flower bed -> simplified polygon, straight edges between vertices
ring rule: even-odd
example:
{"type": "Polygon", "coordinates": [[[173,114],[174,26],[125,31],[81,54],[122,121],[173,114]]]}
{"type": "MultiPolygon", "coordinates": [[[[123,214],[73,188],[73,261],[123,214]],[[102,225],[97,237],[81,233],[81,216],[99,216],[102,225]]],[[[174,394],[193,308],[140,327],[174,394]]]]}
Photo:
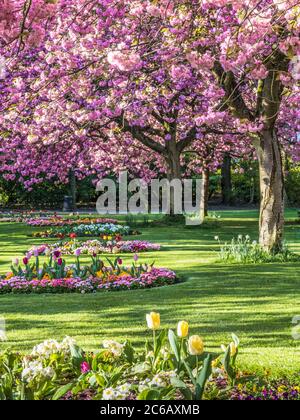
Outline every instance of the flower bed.
{"type": "Polygon", "coordinates": [[[57,250],[52,253],[49,257],[49,261],[41,264],[38,252],[35,252],[35,259],[31,253],[22,259],[24,266],[21,266],[17,258],[11,267],[12,271],[8,273],[0,278],[0,294],[13,293],[60,293],[77,292],[81,293],[96,292],[102,290],[126,290],[142,288],[150,288],[173,284],[177,281],[176,274],[172,271],[165,268],[157,268],[152,264],[138,264],[138,256],[135,254],[132,266],[124,266],[122,261],[118,256],[114,261],[108,260],[107,266],[99,259],[98,254],[91,255],[91,265],[81,265],[79,257],[81,253],[80,248],[75,253],[76,259],[75,264],[66,265],[66,261],[61,258],[61,252],[57,250]]]}
{"type": "Polygon", "coordinates": [[[176,283],[176,274],[173,272],[164,268],[151,268],[150,272],[141,273],[138,278],[124,272],[120,274],[109,273],[105,276],[93,277],[91,276],[85,279],[79,278],[68,278],[50,279],[45,277],[40,280],[36,278],[29,280],[21,276],[16,276],[6,279],[0,281],[0,294],[13,293],[70,293],[74,292],[81,293],[90,293],[102,290],[128,290],[158,287],[176,283]]]}
{"type": "Polygon", "coordinates": [[[25,210],[23,211],[1,211],[0,214],[0,223],[22,223],[26,222],[31,218],[35,217],[36,218],[42,218],[51,217],[51,213],[50,213],[46,211],[29,211],[25,210]]]}
{"type": "Polygon", "coordinates": [[[100,237],[106,236],[127,235],[130,233],[130,226],[119,225],[110,223],[106,223],[104,224],[81,224],[77,226],[65,226],[53,228],[48,230],[44,232],[37,232],[33,233],[33,236],[36,237],[46,238],[51,237],[63,238],[72,234],[83,237],[88,236],[93,237],[102,236],[100,237]]]}
{"type": "Polygon", "coordinates": [[[26,221],[26,224],[30,226],[37,226],[41,227],[46,226],[71,226],[80,225],[85,224],[83,225],[96,224],[116,224],[119,222],[115,219],[101,218],[68,218],[68,219],[58,216],[52,216],[54,217],[36,218],[31,218],[26,221]]]}
{"type": "MultiPolygon", "coordinates": [[[[62,242],[58,242],[54,244],[45,244],[37,247],[33,247],[28,251],[32,253],[36,252],[40,255],[46,255],[59,249],[62,255],[73,255],[75,250],[79,248],[82,254],[107,253],[115,254],[124,253],[137,253],[151,251],[160,251],[160,245],[146,241],[132,240],[134,241],[111,240],[111,237],[105,237],[105,240],[100,241],[96,240],[79,241],[74,238],[73,240],[62,242]]],[[[118,240],[121,237],[117,237],[118,240]]]]}
{"type": "Polygon", "coordinates": [[[61,342],[51,339],[35,346],[29,355],[6,351],[0,355],[0,399],[69,400],[172,400],[231,399],[300,400],[300,388],[286,382],[268,384],[267,380],[245,375],[236,368],[236,361],[239,351],[239,339],[232,333],[232,341],[218,352],[210,353],[206,351],[204,342],[199,335],[189,335],[189,324],[185,321],[178,322],[176,332],[172,330],[166,331],[161,329],[160,313],[152,312],[146,315],[147,326],[152,335],[152,340],[149,336],[143,351],[138,351],[127,341],[122,343],[112,340],[103,340],[101,348],[92,353],[83,351],[72,338],[66,337],[61,342]]]}

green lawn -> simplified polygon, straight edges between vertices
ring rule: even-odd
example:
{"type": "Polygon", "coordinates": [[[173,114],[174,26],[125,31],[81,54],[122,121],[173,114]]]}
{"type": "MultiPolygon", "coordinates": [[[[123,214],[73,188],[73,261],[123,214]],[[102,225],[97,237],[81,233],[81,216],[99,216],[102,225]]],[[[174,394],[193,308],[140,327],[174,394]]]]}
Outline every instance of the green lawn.
{"type": "MultiPolygon", "coordinates": [[[[245,369],[258,372],[270,371],[272,376],[297,375],[300,371],[300,342],[292,339],[292,318],[300,313],[299,287],[300,283],[300,263],[252,265],[225,265],[217,262],[218,245],[214,239],[215,234],[223,240],[228,240],[239,234],[250,234],[253,239],[257,239],[257,211],[226,211],[218,213],[223,217],[217,226],[214,222],[210,228],[158,227],[141,229],[143,239],[161,243],[164,248],[159,252],[143,254],[142,259],[173,269],[186,281],[173,286],[143,291],[105,292],[94,295],[0,295],[0,316],[4,316],[7,324],[8,342],[0,344],[0,348],[12,347],[16,349],[28,350],[35,344],[47,338],[61,339],[66,335],[74,336],[85,349],[97,350],[103,338],[130,339],[140,345],[146,333],[145,315],[148,311],[155,310],[161,313],[162,322],[165,327],[174,327],[176,322],[182,319],[189,320],[193,332],[202,335],[208,349],[216,350],[230,339],[230,333],[234,332],[240,337],[241,343],[240,365],[245,369]]],[[[46,242],[26,237],[33,229],[21,224],[6,224],[0,223],[1,273],[8,269],[12,257],[19,256],[31,245],[46,242]]],[[[286,239],[293,251],[300,253],[300,226],[291,222],[296,216],[296,211],[288,210],[287,216],[286,239]]]]}

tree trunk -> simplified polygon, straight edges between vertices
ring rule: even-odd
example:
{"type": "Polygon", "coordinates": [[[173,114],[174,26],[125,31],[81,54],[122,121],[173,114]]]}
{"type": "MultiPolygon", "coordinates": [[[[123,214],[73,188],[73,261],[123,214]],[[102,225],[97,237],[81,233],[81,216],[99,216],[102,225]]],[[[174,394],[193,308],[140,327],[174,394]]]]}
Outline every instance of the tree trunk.
{"type": "Polygon", "coordinates": [[[226,205],[230,205],[231,204],[232,196],[232,190],[231,169],[231,157],[229,153],[225,153],[221,170],[221,177],[222,199],[222,204],[226,205]]]}
{"type": "MultiPolygon", "coordinates": [[[[167,147],[166,164],[167,162],[167,174],[169,182],[171,182],[176,179],[177,179],[181,180],[182,176],[181,171],[180,158],[180,154],[177,149],[176,144],[176,142],[170,141],[167,147]]],[[[174,216],[175,214],[175,197],[174,190],[175,189],[171,188],[170,195],[170,216],[174,216]]]]}
{"type": "Polygon", "coordinates": [[[202,192],[200,202],[200,219],[202,223],[207,215],[208,217],[208,208],[209,188],[209,172],[208,168],[203,170],[202,179],[202,192]]]}
{"type": "Polygon", "coordinates": [[[279,252],[282,248],[282,244],[284,225],[284,187],[283,166],[280,145],[276,134],[274,130],[264,130],[261,134],[259,144],[256,145],[259,162],[260,172],[260,190],[261,194],[260,215],[260,244],[267,251],[275,253],[279,252]]]}
{"type": "Polygon", "coordinates": [[[72,202],[73,210],[77,209],[76,208],[77,192],[76,178],[75,173],[72,169],[70,169],[69,174],[69,184],[70,194],[72,198],[72,202]]]}

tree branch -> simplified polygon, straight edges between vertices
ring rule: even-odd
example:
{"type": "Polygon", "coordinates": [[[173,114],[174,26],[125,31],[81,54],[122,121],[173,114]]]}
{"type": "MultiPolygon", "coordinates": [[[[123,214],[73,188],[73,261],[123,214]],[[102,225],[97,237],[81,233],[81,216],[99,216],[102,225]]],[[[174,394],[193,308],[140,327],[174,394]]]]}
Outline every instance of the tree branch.
{"type": "Polygon", "coordinates": [[[219,84],[223,89],[225,93],[225,96],[220,110],[225,110],[229,108],[233,113],[236,116],[241,119],[246,119],[250,121],[254,121],[255,117],[254,116],[247,106],[243,98],[239,89],[239,85],[236,81],[235,77],[232,71],[226,72],[219,61],[215,61],[213,69],[213,72],[219,84]]]}

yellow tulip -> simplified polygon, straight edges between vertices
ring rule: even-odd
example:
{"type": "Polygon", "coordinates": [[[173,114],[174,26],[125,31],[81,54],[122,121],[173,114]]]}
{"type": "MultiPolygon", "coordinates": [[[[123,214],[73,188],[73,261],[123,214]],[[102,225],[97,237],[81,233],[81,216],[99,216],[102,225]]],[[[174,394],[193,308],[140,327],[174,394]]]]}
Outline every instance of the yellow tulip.
{"type": "Polygon", "coordinates": [[[146,319],[149,330],[150,329],[154,331],[160,328],[160,315],[159,313],[151,312],[151,313],[146,315],[146,319]]]}
{"type": "Polygon", "coordinates": [[[230,353],[231,357],[234,357],[236,355],[237,351],[237,347],[235,343],[233,342],[231,342],[230,345],[230,353]]]}
{"type": "Polygon", "coordinates": [[[189,324],[185,321],[180,321],[178,324],[177,329],[177,333],[178,337],[183,338],[187,337],[188,336],[189,328],[189,324]]]}
{"type": "Polygon", "coordinates": [[[196,335],[194,335],[190,337],[188,341],[188,349],[190,354],[193,355],[200,355],[203,353],[204,349],[204,345],[203,341],[200,336],[196,335]]]}

